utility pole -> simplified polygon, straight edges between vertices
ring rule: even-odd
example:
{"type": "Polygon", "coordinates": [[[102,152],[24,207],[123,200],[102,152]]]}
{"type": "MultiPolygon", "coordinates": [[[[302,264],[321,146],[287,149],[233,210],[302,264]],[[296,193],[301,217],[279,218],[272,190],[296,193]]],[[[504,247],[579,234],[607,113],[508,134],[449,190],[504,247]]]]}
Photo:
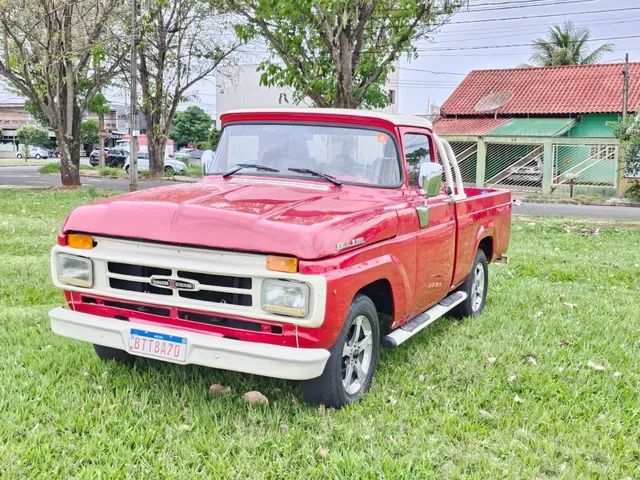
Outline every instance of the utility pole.
{"type": "Polygon", "coordinates": [[[138,128],[137,95],[137,25],[138,8],[137,0],[132,0],[131,33],[131,43],[130,90],[130,137],[129,170],[130,178],[129,191],[136,191],[138,188],[138,167],[137,162],[138,140],[139,133],[138,128]]]}
{"type": "Polygon", "coordinates": [[[628,104],[629,82],[629,55],[628,52],[625,56],[625,63],[623,77],[623,111],[622,109],[623,120],[625,120],[627,116],[628,110],[628,104]]]}

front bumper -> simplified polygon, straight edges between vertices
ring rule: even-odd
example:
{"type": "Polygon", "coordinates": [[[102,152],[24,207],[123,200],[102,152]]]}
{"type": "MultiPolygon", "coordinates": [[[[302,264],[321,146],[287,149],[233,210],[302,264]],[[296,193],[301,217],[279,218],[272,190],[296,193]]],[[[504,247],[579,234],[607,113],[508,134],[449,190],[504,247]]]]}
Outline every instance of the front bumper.
{"type": "Polygon", "coordinates": [[[187,338],[188,344],[187,354],[185,363],[291,380],[305,380],[320,376],[330,355],[328,350],[322,349],[297,348],[241,341],[188,331],[101,317],[57,307],[50,311],[49,315],[53,332],[59,335],[127,351],[130,328],[150,329],[155,332],[187,338]]]}

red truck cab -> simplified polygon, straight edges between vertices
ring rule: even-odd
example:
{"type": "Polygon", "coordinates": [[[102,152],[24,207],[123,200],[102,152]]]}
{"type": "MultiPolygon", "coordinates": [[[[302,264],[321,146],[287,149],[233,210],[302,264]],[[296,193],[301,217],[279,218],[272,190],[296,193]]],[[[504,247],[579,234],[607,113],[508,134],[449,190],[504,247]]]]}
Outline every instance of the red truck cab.
{"type": "Polygon", "coordinates": [[[501,258],[508,248],[511,211],[510,192],[464,186],[450,145],[433,133],[430,122],[421,118],[355,110],[306,109],[256,109],[229,112],[221,116],[222,134],[219,146],[202,182],[146,190],[101,200],[73,211],[64,225],[52,253],[52,279],[66,293],[67,307],[50,311],[53,332],[93,343],[100,358],[129,362],[140,356],[302,381],[306,400],[337,407],[359,400],[372,384],[381,345],[396,347],[446,313],[461,316],[477,316],[484,308],[488,284],[488,263],[501,258]]]}

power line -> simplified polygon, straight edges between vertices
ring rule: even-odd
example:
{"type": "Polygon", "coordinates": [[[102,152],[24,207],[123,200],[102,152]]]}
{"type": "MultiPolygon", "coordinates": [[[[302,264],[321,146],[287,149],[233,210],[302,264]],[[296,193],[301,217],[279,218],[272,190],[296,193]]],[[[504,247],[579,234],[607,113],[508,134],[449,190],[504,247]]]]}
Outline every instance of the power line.
{"type": "MultiPolygon", "coordinates": [[[[470,47],[448,47],[428,49],[418,49],[418,51],[447,51],[470,50],[497,49],[495,48],[510,48],[526,46],[531,46],[531,43],[523,43],[519,44],[495,45],[476,46],[470,47]]],[[[640,38],[640,35],[629,35],[627,36],[610,37],[602,38],[596,38],[587,40],[587,42],[614,40],[640,38]]],[[[573,40],[568,43],[580,43],[582,40],[573,40]]]]}
{"type": "Polygon", "coordinates": [[[467,10],[463,10],[456,13],[470,13],[490,11],[503,10],[527,8],[533,8],[547,6],[551,6],[569,4],[582,3],[591,2],[597,0],[566,0],[564,1],[553,1],[549,3],[544,3],[532,5],[515,5],[499,7],[473,10],[471,9],[467,10]]]}
{"type": "MultiPolygon", "coordinates": [[[[547,18],[561,16],[567,16],[567,13],[558,13],[554,14],[546,14],[512,17],[508,17],[489,19],[468,20],[447,22],[448,25],[455,24],[464,24],[479,23],[496,22],[518,20],[537,18],[547,18]]],[[[628,7],[624,8],[599,10],[594,10],[582,12],[571,12],[571,15],[582,15],[602,13],[620,12],[625,11],[640,10],[640,7],[628,7]]]]}

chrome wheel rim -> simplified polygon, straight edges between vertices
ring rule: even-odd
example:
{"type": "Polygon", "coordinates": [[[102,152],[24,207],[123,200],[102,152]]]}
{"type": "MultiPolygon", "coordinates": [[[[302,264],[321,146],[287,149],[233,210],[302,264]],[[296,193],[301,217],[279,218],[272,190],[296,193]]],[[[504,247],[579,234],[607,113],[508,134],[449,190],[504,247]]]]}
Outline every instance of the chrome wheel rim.
{"type": "Polygon", "coordinates": [[[355,318],[350,328],[343,348],[342,357],[342,380],[344,388],[347,393],[352,395],[357,393],[364,387],[368,373],[371,367],[373,346],[373,336],[371,323],[367,316],[360,315],[355,318]]]}
{"type": "Polygon", "coordinates": [[[474,273],[474,278],[471,291],[471,298],[472,310],[475,312],[479,310],[482,304],[485,286],[485,271],[483,266],[480,262],[476,266],[474,273]]]}

